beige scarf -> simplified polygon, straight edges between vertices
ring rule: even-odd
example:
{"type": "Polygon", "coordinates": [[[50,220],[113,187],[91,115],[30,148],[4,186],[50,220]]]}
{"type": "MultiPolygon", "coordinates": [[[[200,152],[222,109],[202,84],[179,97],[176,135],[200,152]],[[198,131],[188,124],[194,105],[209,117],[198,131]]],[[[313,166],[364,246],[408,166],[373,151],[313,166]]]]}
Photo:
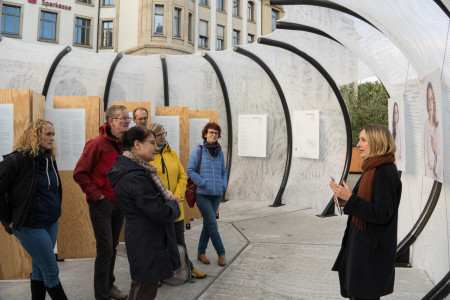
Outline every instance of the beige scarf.
{"type": "Polygon", "coordinates": [[[129,151],[124,151],[122,155],[128,158],[139,165],[145,168],[153,181],[154,181],[156,185],[166,200],[170,200],[170,197],[173,196],[172,192],[166,189],[163,183],[159,177],[157,173],[157,169],[146,161],[144,160],[134,153],[129,151]]]}

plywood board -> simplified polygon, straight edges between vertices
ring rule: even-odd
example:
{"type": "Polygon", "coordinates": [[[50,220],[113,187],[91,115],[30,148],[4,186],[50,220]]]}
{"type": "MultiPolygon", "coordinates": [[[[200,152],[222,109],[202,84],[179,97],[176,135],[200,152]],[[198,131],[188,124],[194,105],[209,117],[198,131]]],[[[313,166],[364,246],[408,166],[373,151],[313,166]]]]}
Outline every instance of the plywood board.
{"type": "Polygon", "coordinates": [[[45,119],[45,96],[33,91],[31,91],[31,96],[30,98],[32,110],[32,114],[31,118],[33,122],[34,121],[38,119],[45,119]]]}
{"type": "MultiPolygon", "coordinates": [[[[6,280],[15,279],[23,279],[28,278],[31,271],[31,259],[15,236],[8,234],[0,225],[0,279],[6,280]]],[[[14,119],[14,143],[16,143],[27,127],[31,119],[30,102],[31,93],[29,89],[11,89],[7,90],[0,90],[0,103],[13,103],[14,119]]]]}
{"type": "MultiPolygon", "coordinates": [[[[218,123],[218,111],[204,110],[190,110],[189,113],[189,118],[201,118],[206,119],[208,118],[210,122],[214,122],[218,123]]],[[[184,207],[186,219],[188,218],[191,219],[197,219],[202,218],[202,216],[196,204],[195,205],[192,209],[187,205],[184,207]]],[[[190,152],[188,155],[188,160],[189,158],[190,152]]],[[[185,222],[185,224],[189,224],[186,221],[185,222]]],[[[187,136],[189,137],[189,131],[187,136]]],[[[217,215],[219,212],[218,210],[217,215]]]]}
{"type": "MultiPolygon", "coordinates": [[[[89,214],[89,210],[85,195],[79,186],[73,179],[73,171],[61,171],[60,176],[63,189],[62,214],[59,225],[58,242],[58,257],[62,259],[77,258],[91,258],[96,256],[96,242],[91,223],[89,214]]],[[[54,108],[85,108],[85,115],[86,141],[93,139],[99,135],[98,126],[104,123],[101,118],[102,113],[103,103],[99,97],[93,96],[58,96],[53,98],[54,108]]]]}

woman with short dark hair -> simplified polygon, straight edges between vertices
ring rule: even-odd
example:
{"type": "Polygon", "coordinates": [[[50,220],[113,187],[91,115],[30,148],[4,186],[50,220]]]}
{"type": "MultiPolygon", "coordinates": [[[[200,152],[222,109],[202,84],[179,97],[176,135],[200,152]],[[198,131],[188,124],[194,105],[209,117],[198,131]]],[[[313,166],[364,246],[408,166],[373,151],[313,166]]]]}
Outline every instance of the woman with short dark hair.
{"type": "Polygon", "coordinates": [[[157,174],[157,170],[147,162],[154,160],[157,147],[154,132],[142,127],[133,127],[122,135],[121,140],[124,150],[123,154],[118,157],[113,167],[108,173],[108,177],[113,188],[118,205],[126,217],[125,240],[132,282],[128,299],[132,300],[145,299],[155,299],[159,281],[173,276],[175,270],[180,267],[180,259],[177,246],[173,222],[180,216],[179,199],[166,189],[157,174]]]}
{"type": "Polygon", "coordinates": [[[394,286],[397,238],[398,209],[401,196],[402,184],[395,163],[395,143],[387,127],[382,125],[366,125],[361,130],[357,146],[364,161],[362,165],[363,173],[352,192],[344,180],[343,186],[331,181],[330,187],[334,193],[336,205],[343,207],[344,214],[349,215],[341,249],[332,270],[338,271],[342,296],[353,299],[378,299],[382,296],[392,293],[394,286]]]}
{"type": "Polygon", "coordinates": [[[191,153],[187,169],[187,174],[197,186],[196,195],[196,202],[203,218],[203,226],[198,246],[198,259],[204,264],[211,264],[205,254],[209,239],[210,239],[218,255],[218,263],[221,267],[226,265],[225,250],[218,229],[216,214],[221,201],[223,193],[227,187],[227,174],[224,159],[224,155],[218,140],[221,136],[221,128],[216,122],[208,122],[202,131],[203,145],[195,148],[191,153]],[[201,158],[200,172],[196,173],[200,162],[200,156],[201,158]]]}

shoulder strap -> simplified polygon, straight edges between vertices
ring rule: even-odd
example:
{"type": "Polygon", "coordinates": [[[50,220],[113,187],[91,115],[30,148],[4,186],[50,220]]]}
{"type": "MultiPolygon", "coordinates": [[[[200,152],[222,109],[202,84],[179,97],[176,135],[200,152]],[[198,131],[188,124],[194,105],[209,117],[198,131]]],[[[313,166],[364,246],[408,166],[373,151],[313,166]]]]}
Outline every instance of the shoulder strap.
{"type": "Polygon", "coordinates": [[[201,149],[200,158],[199,164],[198,166],[197,173],[200,174],[200,170],[202,159],[202,151],[203,153],[202,148],[203,148],[202,145],[199,145],[200,149],[201,149]]]}

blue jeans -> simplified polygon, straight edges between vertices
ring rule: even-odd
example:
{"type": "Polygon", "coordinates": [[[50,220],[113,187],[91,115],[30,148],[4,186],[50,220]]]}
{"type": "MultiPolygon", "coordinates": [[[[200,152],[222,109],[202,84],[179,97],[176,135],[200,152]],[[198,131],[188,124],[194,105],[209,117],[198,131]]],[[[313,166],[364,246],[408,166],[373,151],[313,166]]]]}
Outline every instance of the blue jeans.
{"type": "Polygon", "coordinates": [[[58,229],[58,221],[48,228],[23,228],[19,230],[13,229],[14,234],[18,239],[23,247],[32,258],[32,269],[31,280],[39,281],[43,281],[46,287],[50,288],[54,287],[60,283],[59,276],[59,269],[54,252],[54,248],[56,241],[58,229]]]}
{"type": "Polygon", "coordinates": [[[197,194],[196,197],[196,202],[199,209],[202,215],[203,219],[203,226],[199,241],[198,248],[198,254],[205,254],[209,239],[210,239],[216,251],[219,256],[225,255],[225,250],[218,230],[218,226],[216,218],[216,214],[221,201],[222,197],[221,195],[217,196],[212,196],[197,194]]]}

